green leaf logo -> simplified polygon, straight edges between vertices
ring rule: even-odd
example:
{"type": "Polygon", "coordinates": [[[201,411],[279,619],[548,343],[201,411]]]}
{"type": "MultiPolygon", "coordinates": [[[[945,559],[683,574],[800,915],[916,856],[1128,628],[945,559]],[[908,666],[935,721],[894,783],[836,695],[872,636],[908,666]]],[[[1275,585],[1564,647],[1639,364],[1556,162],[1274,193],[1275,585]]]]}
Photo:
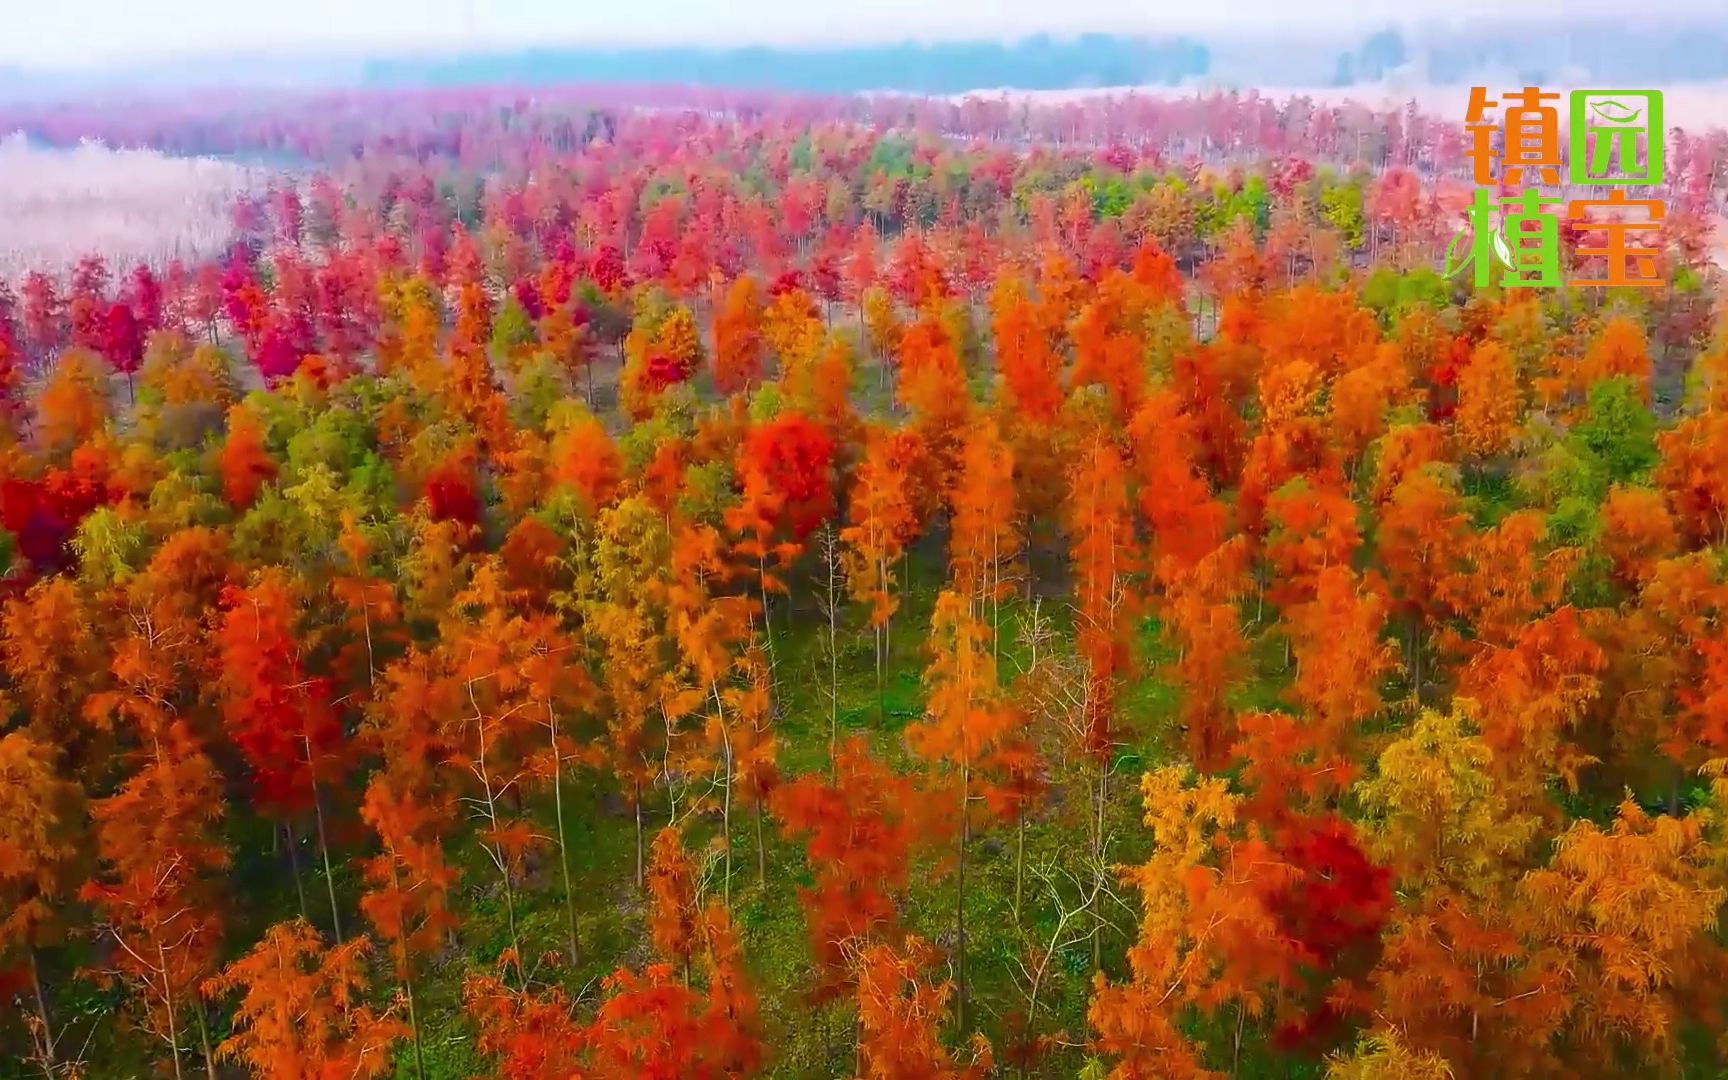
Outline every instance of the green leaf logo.
{"type": "Polygon", "coordinates": [[[1611,123],[1622,124],[1636,121],[1642,114],[1643,110],[1612,99],[1591,102],[1590,107],[1598,116],[1611,123]]]}
{"type": "Polygon", "coordinates": [[[1450,278],[1464,267],[1468,262],[1470,255],[1469,248],[1465,249],[1463,260],[1454,265],[1454,256],[1459,244],[1468,234],[1468,229],[1454,234],[1446,249],[1443,259],[1442,272],[1444,277],[1450,278]]]}

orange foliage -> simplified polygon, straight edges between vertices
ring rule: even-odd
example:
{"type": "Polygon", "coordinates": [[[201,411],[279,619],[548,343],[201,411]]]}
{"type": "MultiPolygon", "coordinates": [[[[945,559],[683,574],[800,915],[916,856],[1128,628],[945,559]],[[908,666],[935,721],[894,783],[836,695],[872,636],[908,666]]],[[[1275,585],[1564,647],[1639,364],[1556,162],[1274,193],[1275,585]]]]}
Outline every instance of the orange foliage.
{"type": "Polygon", "coordinates": [[[304,919],[273,925],[250,952],[203,985],[210,996],[239,993],[234,1034],[216,1049],[217,1058],[241,1062],[262,1080],[302,1080],[309,1076],[340,1076],[360,1079],[386,1075],[393,1067],[391,1048],[406,1032],[390,1010],[380,1013],[362,1002],[368,988],[363,963],[370,944],[362,937],[328,949],[304,919]]]}
{"type": "Polygon", "coordinates": [[[924,974],[935,959],[934,949],[920,939],[910,937],[901,951],[881,943],[861,951],[855,962],[863,1076],[869,1080],[979,1080],[988,1074],[993,1062],[989,1044],[979,1035],[973,1037],[971,1062],[958,1066],[941,1040],[939,1026],[953,988],[951,983],[930,984],[924,974]]]}
{"type": "Polygon", "coordinates": [[[229,503],[237,509],[245,509],[251,505],[260,489],[276,477],[277,468],[265,445],[263,428],[255,412],[244,404],[230,409],[228,416],[228,435],[220,452],[219,463],[223,494],[229,503]]]}

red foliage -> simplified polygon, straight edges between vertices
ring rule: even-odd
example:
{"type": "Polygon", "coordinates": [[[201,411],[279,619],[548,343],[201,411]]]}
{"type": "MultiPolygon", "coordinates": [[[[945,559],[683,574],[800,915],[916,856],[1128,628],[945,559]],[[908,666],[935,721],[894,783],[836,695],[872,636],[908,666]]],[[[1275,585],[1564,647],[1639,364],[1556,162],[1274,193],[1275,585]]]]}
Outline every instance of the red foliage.
{"type": "Polygon", "coordinates": [[[143,359],[144,345],[142,328],[130,307],[121,302],[110,305],[105,317],[101,352],[115,371],[129,375],[137,371],[143,359]]]}
{"type": "Polygon", "coordinates": [[[331,703],[330,680],[307,675],[294,621],[302,606],[281,571],[266,572],[247,588],[225,587],[220,598],[221,617],[216,634],[220,667],[218,677],[228,734],[254,772],[257,803],[279,813],[294,813],[310,808],[317,776],[331,768],[341,740],[341,728],[331,703]]]}
{"type": "Polygon", "coordinates": [[[483,507],[478,491],[471,455],[463,453],[452,453],[437,464],[426,477],[424,493],[430,516],[435,520],[454,520],[470,526],[479,526],[483,507]]]}
{"type": "Polygon", "coordinates": [[[67,557],[66,544],[85,516],[97,507],[117,500],[121,493],[110,485],[108,455],[95,447],[81,447],[74,451],[69,468],[52,467],[38,480],[10,477],[0,479],[0,526],[16,538],[20,555],[45,571],[59,568],[67,557]]]}
{"type": "Polygon", "coordinates": [[[833,511],[833,459],[835,448],[831,434],[802,413],[786,412],[769,422],[755,427],[746,439],[741,466],[747,492],[755,485],[769,495],[778,506],[778,519],[800,543],[833,511]]]}
{"type": "Polygon", "coordinates": [[[883,932],[892,928],[897,910],[893,894],[906,886],[910,846],[917,833],[917,805],[908,780],[898,777],[871,756],[863,739],[854,737],[838,754],[832,782],[810,775],[777,789],[772,798],[773,811],[787,833],[805,835],[807,855],[816,872],[815,886],[801,891],[812,943],[820,973],[816,995],[820,1000],[841,992],[851,976],[844,957],[846,944],[860,937],[883,932]]]}
{"type": "Polygon", "coordinates": [[[657,392],[677,383],[681,383],[689,379],[693,372],[689,370],[674,357],[664,353],[655,353],[649,357],[643,381],[647,387],[657,392]]]}

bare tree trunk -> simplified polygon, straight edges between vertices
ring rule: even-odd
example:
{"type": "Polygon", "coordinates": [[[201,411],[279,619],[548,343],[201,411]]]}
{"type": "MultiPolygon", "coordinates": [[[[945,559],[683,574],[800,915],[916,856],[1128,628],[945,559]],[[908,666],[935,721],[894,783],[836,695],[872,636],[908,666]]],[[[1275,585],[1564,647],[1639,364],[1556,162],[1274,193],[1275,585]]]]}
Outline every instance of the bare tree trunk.
{"type": "Polygon", "coordinates": [[[640,780],[635,780],[634,786],[635,840],[635,883],[638,890],[644,888],[644,831],[642,814],[641,787],[640,780]]]}
{"type": "Polygon", "coordinates": [[[159,940],[157,946],[158,962],[163,975],[163,995],[168,1021],[168,1037],[175,1080],[183,1080],[178,1034],[178,1025],[175,1012],[171,981],[168,976],[168,969],[165,952],[159,940]]]}
{"type": "MultiPolygon", "coordinates": [[[[1095,884],[1100,889],[1105,870],[1103,860],[1103,838],[1105,805],[1107,793],[1108,761],[1100,763],[1095,805],[1095,817],[1093,831],[1093,856],[1095,884]]],[[[1102,921],[1095,919],[1092,938],[1094,971],[1102,969],[1102,921]]]]}
{"type": "Polygon", "coordinates": [[[35,947],[27,946],[26,951],[29,961],[32,988],[42,1028],[42,1048],[44,1073],[52,1080],[57,1072],[55,1052],[56,1041],[40,978],[38,962],[35,947]]]}
{"type": "Polygon", "coordinates": [[[762,795],[759,789],[754,802],[754,808],[758,870],[758,887],[765,889],[766,879],[766,854],[764,834],[764,812],[762,795]]]}
{"type": "Polygon", "coordinates": [[[577,925],[569,867],[569,855],[562,795],[562,765],[559,747],[556,715],[549,700],[546,707],[553,761],[553,785],[557,836],[560,865],[567,919],[567,930],[569,955],[572,965],[578,964],[577,925]]]}
{"type": "Polygon", "coordinates": [[[1017,823],[1015,870],[1015,887],[1013,911],[1016,923],[1020,921],[1022,907],[1023,891],[1023,879],[1026,823],[1025,818],[1025,808],[1022,807],[1017,823]]]}
{"type": "MultiPolygon", "coordinates": [[[[515,956],[519,985],[522,981],[522,973],[520,941],[512,876],[508,857],[499,844],[494,843],[490,848],[490,853],[500,874],[512,950],[515,956]]],[[[479,740],[478,775],[483,787],[488,822],[495,830],[498,825],[497,798],[486,762],[487,746],[485,717],[474,700],[472,684],[469,684],[469,698],[476,711],[479,740]]]]}
{"type": "Polygon", "coordinates": [[[297,856],[297,842],[291,821],[283,821],[287,840],[287,848],[291,871],[298,899],[301,917],[309,922],[308,907],[297,856]]]}
{"type": "Polygon", "coordinates": [[[967,851],[970,837],[969,798],[970,771],[968,766],[963,764],[961,771],[961,828],[958,852],[957,929],[957,1016],[959,1028],[964,1032],[967,1028],[969,987],[968,980],[966,917],[965,919],[967,851]]]}
{"type": "Polygon", "coordinates": [[[339,945],[343,942],[343,934],[334,886],[332,869],[326,835],[320,790],[314,774],[312,783],[316,830],[326,880],[327,894],[331,908],[333,933],[339,945]]]}
{"type": "Polygon", "coordinates": [[[195,1014],[198,1026],[201,1048],[207,1072],[207,1080],[217,1080],[217,1071],[215,1066],[213,1049],[210,1042],[207,1020],[202,1002],[198,1002],[195,1014]]]}
{"type": "Polygon", "coordinates": [[[731,822],[733,794],[733,782],[735,770],[732,744],[727,726],[718,684],[710,686],[716,708],[721,737],[725,772],[723,795],[723,813],[722,822],[724,857],[723,900],[726,907],[730,910],[733,849],[731,822]]]}
{"type": "Polygon", "coordinates": [[[426,1074],[421,1031],[417,1017],[416,997],[413,980],[406,956],[404,956],[403,967],[403,983],[409,1022],[414,1045],[417,1080],[425,1080],[426,1074]]]}
{"type": "MultiPolygon", "coordinates": [[[[417,1019],[416,1000],[412,975],[411,959],[406,942],[406,934],[398,936],[398,960],[406,1002],[410,1031],[414,1046],[417,1080],[425,1080],[425,1067],[421,1031],[417,1019]]],[[[398,865],[392,852],[391,872],[393,888],[400,890],[398,865]]]]}

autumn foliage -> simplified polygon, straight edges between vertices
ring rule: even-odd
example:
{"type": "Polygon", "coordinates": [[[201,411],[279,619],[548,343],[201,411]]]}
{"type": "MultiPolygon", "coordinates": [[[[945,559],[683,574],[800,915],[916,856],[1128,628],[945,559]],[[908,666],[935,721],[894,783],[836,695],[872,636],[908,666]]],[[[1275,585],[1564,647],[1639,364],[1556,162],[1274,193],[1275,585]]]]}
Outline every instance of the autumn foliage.
{"type": "MultiPolygon", "coordinates": [[[[50,142],[90,134],[190,155],[295,157],[306,169],[239,196],[222,243],[167,264],[93,255],[0,286],[0,1073],[49,1077],[652,1077],[1509,1078],[1718,1076],[1728,1062],[1728,344],[1710,243],[1728,147],[1722,132],[1673,132],[1655,288],[1478,289],[1436,266],[1472,165],[1456,126],[1421,113],[1234,95],[1065,101],[782,98],[709,89],[544,88],[257,101],[253,110],[17,105],[14,125],[50,142]]],[[[1566,228],[1563,265],[1589,271],[1592,229],[1566,228]]]]}

